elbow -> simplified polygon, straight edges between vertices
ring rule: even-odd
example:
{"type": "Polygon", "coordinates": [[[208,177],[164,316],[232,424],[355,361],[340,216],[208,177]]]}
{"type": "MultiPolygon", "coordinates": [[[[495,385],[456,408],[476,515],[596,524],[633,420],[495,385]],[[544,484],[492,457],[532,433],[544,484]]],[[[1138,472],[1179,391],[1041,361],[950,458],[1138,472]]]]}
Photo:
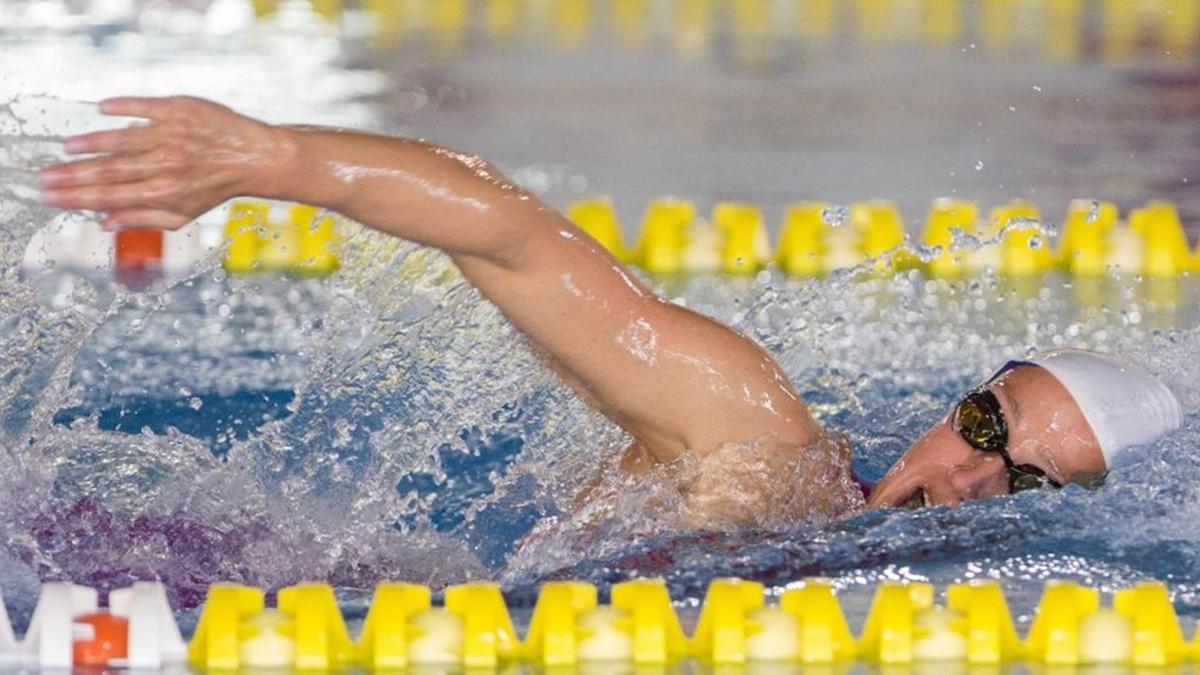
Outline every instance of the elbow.
{"type": "Polygon", "coordinates": [[[492,264],[511,269],[522,268],[535,259],[542,232],[550,228],[538,227],[549,216],[558,217],[533,194],[512,182],[503,172],[478,155],[432,144],[422,144],[431,158],[430,167],[440,167],[432,172],[426,185],[428,194],[445,206],[461,207],[461,216],[475,222],[474,250],[462,252],[488,259],[492,264]]]}
{"type": "Polygon", "coordinates": [[[486,256],[494,265],[510,271],[526,270],[536,265],[537,261],[544,259],[542,251],[546,248],[543,241],[542,233],[525,219],[517,217],[510,219],[506,218],[498,226],[493,228],[489,238],[486,256]]]}

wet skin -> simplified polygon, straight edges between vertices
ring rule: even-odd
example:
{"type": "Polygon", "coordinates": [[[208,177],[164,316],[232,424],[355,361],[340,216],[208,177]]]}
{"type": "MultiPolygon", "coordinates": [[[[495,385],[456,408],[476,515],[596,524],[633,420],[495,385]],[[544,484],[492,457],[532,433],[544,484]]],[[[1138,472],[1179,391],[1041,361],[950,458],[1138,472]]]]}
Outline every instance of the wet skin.
{"type": "MultiPolygon", "coordinates": [[[[1043,470],[1047,476],[1060,484],[1071,482],[1086,484],[1105,474],[1105,462],[1097,440],[1077,404],[1060,382],[1046,370],[1036,366],[1019,366],[987,385],[999,400],[1009,431],[1008,450],[1015,464],[1030,464],[1043,470]]],[[[872,508],[901,506],[920,496],[929,504],[955,505],[964,501],[1008,494],[1009,488],[1005,463],[998,454],[978,451],[969,445],[955,430],[951,413],[914,443],[873,490],[867,505],[872,508]]]]}
{"type": "MultiPolygon", "coordinates": [[[[187,97],[110,99],[100,105],[105,114],[144,118],[145,125],[72,137],[64,143],[68,152],[95,156],[42,170],[43,200],[55,207],[105,212],[105,228],[144,227],[176,229],[230,198],[247,195],[309,203],[335,210],[379,231],[445,251],[469,281],[545,354],[552,367],[586,400],[629,433],[633,441],[621,464],[631,473],[687,458],[699,458],[700,475],[681,489],[698,525],[708,518],[754,524],[769,515],[796,519],[846,513],[861,505],[849,479],[849,452],[837,443],[819,443],[825,434],[777,363],[753,341],[705,317],[661,299],[577,227],[477,157],[420,141],[332,129],[272,126],[245,117],[215,103],[187,97]],[[788,465],[827,478],[800,490],[788,465]]],[[[957,447],[940,426],[922,438],[882,483],[870,505],[891,505],[903,486],[926,485],[938,504],[997,494],[995,458],[974,456],[957,447]]],[[[1095,466],[1046,454],[1039,461],[1069,474],[1095,466]]],[[[1057,418],[1062,424],[1081,421],[1077,409],[1057,418]]]]}

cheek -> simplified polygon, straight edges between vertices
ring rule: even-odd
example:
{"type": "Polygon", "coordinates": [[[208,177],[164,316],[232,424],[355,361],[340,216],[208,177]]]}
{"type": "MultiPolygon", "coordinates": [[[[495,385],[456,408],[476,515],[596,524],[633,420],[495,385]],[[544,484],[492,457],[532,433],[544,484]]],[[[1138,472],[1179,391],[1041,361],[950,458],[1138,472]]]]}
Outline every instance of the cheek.
{"type": "Polygon", "coordinates": [[[944,475],[950,468],[967,460],[970,456],[971,450],[952,429],[947,422],[943,421],[925,432],[918,440],[913,443],[888,471],[885,480],[903,477],[910,478],[916,475],[928,478],[944,475]]]}
{"type": "Polygon", "coordinates": [[[897,478],[900,482],[917,481],[921,483],[941,482],[945,481],[956,465],[948,452],[931,444],[924,444],[913,448],[888,472],[888,478],[897,478]]]}
{"type": "Polygon", "coordinates": [[[959,494],[966,499],[985,498],[1008,493],[1007,474],[1001,461],[985,457],[981,457],[950,468],[946,474],[950,483],[959,494]]]}
{"type": "Polygon", "coordinates": [[[986,495],[987,497],[995,496],[1010,494],[1010,488],[1007,471],[1006,469],[1000,468],[989,483],[986,495]]]}

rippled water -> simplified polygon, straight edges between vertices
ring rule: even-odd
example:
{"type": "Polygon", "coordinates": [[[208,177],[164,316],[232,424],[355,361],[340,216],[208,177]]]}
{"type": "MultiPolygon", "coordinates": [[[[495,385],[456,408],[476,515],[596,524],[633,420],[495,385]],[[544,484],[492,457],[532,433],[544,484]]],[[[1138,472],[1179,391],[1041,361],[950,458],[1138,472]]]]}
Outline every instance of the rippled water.
{"type": "MultiPolygon", "coordinates": [[[[26,76],[0,114],[0,445],[8,458],[0,474],[0,586],[19,613],[29,611],[37,578],[66,578],[107,588],[138,578],[162,578],[181,609],[195,606],[209,582],[227,579],[271,587],[314,577],[344,586],[348,602],[380,578],[402,578],[439,585],[470,578],[499,578],[520,602],[540,578],[568,576],[607,582],[642,573],[666,576],[680,598],[698,598],[708,578],[732,573],[779,585],[810,574],[832,577],[845,587],[852,607],[864,608],[866,587],[879,578],[927,578],[939,583],[980,575],[1007,578],[1018,610],[1028,613],[1043,578],[1066,576],[1109,588],[1151,575],[1173,583],[1180,610],[1200,617],[1200,517],[1200,428],[1190,412],[1185,427],[1119,470],[1096,492],[1075,488],[915,512],[868,512],[828,526],[798,525],[737,533],[685,532],[655,504],[670,496],[662,486],[614,480],[612,467],[626,439],[574,397],[441,256],[349,226],[340,273],[327,280],[228,277],[212,259],[185,279],[160,279],[137,292],[101,274],[20,274],[19,260],[32,233],[56,216],[31,199],[33,168],[57,156],[56,136],[99,122],[84,102],[112,92],[86,76],[101,56],[138,91],[161,91],[189,55],[143,45],[130,56],[81,48],[60,91],[47,98],[31,97],[26,76]],[[578,491],[608,475],[618,506],[597,523],[580,523],[571,514],[578,491]]],[[[963,391],[1008,359],[1060,344],[1106,349],[1140,358],[1172,383],[1191,412],[1200,404],[1194,283],[1114,279],[1095,289],[1057,278],[1042,286],[991,277],[948,285],[908,273],[889,279],[800,282],[765,273],[751,279],[654,280],[661,292],[751,335],[777,356],[826,425],[851,437],[858,471],[873,479],[963,391]]],[[[556,132],[522,150],[513,126],[494,133],[470,124],[471,75],[464,75],[466,97],[445,103],[441,131],[466,147],[491,144],[503,164],[560,203],[582,184],[640,198],[646,188],[708,197],[728,188],[717,169],[617,178],[638,144],[621,142],[622,157],[598,157],[593,149],[558,165],[556,132]]],[[[404,129],[428,120],[426,110],[396,122],[362,100],[378,91],[374,73],[347,73],[333,55],[290,77],[230,76],[220,61],[190,70],[199,92],[271,117],[404,129]],[[355,86],[301,88],[310,79],[355,86]]],[[[673,132],[696,135],[688,156],[742,157],[736,181],[774,210],[786,201],[768,152],[720,144],[699,126],[682,125],[673,132]]],[[[278,73],[295,48],[257,44],[231,53],[253,73],[278,73]]],[[[917,204],[945,185],[879,182],[917,204]]],[[[418,85],[400,73],[384,98],[418,85]]],[[[717,132],[757,128],[751,122],[725,120],[717,132]]],[[[870,191],[876,179],[861,172],[850,187],[870,191]]],[[[822,151],[850,162],[854,153],[835,145],[822,151]]],[[[479,110],[520,110],[485,98],[479,110]]],[[[1012,190],[989,184],[984,195],[1012,190]]],[[[811,141],[802,134],[781,147],[811,141]]],[[[903,161],[912,144],[893,152],[903,161]]]]}

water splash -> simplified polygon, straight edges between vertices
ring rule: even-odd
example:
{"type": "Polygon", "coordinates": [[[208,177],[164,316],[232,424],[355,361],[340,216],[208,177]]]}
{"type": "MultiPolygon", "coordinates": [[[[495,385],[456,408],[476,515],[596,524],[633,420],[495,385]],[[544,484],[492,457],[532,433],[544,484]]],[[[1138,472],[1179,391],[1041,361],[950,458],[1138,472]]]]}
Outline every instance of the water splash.
{"type": "MultiPolygon", "coordinates": [[[[827,426],[847,432],[856,449],[856,462],[862,475],[875,477],[952,404],[954,398],[1008,359],[1059,346],[1089,347],[1125,354],[1145,362],[1168,381],[1190,411],[1197,402],[1195,351],[1198,347],[1194,311],[1156,312],[1146,321],[1132,319],[1150,303],[1161,304],[1163,289],[1145,280],[1110,281],[1106,290],[1111,306],[1090,306],[1075,297],[1077,280],[1026,287],[1017,281],[988,276],[969,282],[932,281],[915,273],[884,280],[805,284],[777,279],[742,287],[698,281],[693,286],[707,301],[690,300],[690,305],[729,321],[771,348],[827,426]]],[[[780,531],[763,530],[718,536],[667,534],[627,543],[622,551],[598,558],[583,557],[560,571],[525,561],[529,568],[512,570],[511,583],[519,585],[544,575],[578,576],[604,582],[641,574],[666,575],[680,597],[695,597],[712,575],[741,574],[780,584],[811,574],[834,577],[847,586],[866,586],[899,570],[905,576],[944,583],[974,576],[1005,577],[1019,602],[1031,608],[1044,578],[1061,575],[1112,588],[1146,577],[1166,578],[1179,586],[1177,601],[1183,611],[1196,613],[1195,534],[1187,517],[1197,496],[1196,425],[1191,417],[1187,427],[1144,453],[1136,464],[1118,468],[1100,490],[1067,489],[916,512],[868,513],[821,529],[807,524],[780,531]]],[[[1174,291],[1190,298],[1191,281],[1180,281],[1174,291]]]]}
{"type": "MultiPolygon", "coordinates": [[[[54,216],[31,197],[33,168],[56,157],[55,138],[9,106],[0,113],[0,336],[0,444],[9,459],[0,475],[6,595],[29,599],[36,577],[73,579],[107,588],[138,578],[165,579],[181,607],[194,606],[207,584],[220,578],[273,587],[311,577],[360,589],[388,576],[440,585],[472,577],[496,577],[517,588],[557,573],[608,581],[638,573],[667,575],[680,597],[695,597],[715,574],[746,574],[775,584],[818,573],[853,588],[890,576],[946,581],[969,576],[1003,576],[1028,601],[1040,579],[1055,573],[1110,586],[1153,575],[1176,583],[1180,608],[1196,614],[1200,553],[1193,519],[1200,476],[1196,421],[1112,475],[1101,490],[1027,494],[950,509],[862,514],[843,521],[763,522],[752,531],[694,531],[678,487],[698,470],[688,462],[636,480],[613,470],[628,439],[572,395],[490,305],[465,284],[443,256],[362,230],[347,230],[341,274],[325,281],[227,277],[211,259],[194,276],[133,293],[105,278],[76,274],[23,277],[17,272],[24,246],[54,216]],[[43,281],[53,277],[59,302],[47,302],[43,281]]],[[[846,435],[861,474],[875,478],[958,394],[1008,359],[1066,344],[1104,349],[1137,357],[1170,380],[1190,411],[1200,405],[1195,354],[1200,353],[1191,280],[1110,279],[1039,282],[986,275],[962,283],[931,280],[911,271],[882,279],[858,268],[821,282],[802,282],[767,273],[750,279],[657,280],[661,291],[752,336],[775,355],[828,427],[846,435]]],[[[954,245],[966,251],[989,243],[962,239],[954,245]]]]}

